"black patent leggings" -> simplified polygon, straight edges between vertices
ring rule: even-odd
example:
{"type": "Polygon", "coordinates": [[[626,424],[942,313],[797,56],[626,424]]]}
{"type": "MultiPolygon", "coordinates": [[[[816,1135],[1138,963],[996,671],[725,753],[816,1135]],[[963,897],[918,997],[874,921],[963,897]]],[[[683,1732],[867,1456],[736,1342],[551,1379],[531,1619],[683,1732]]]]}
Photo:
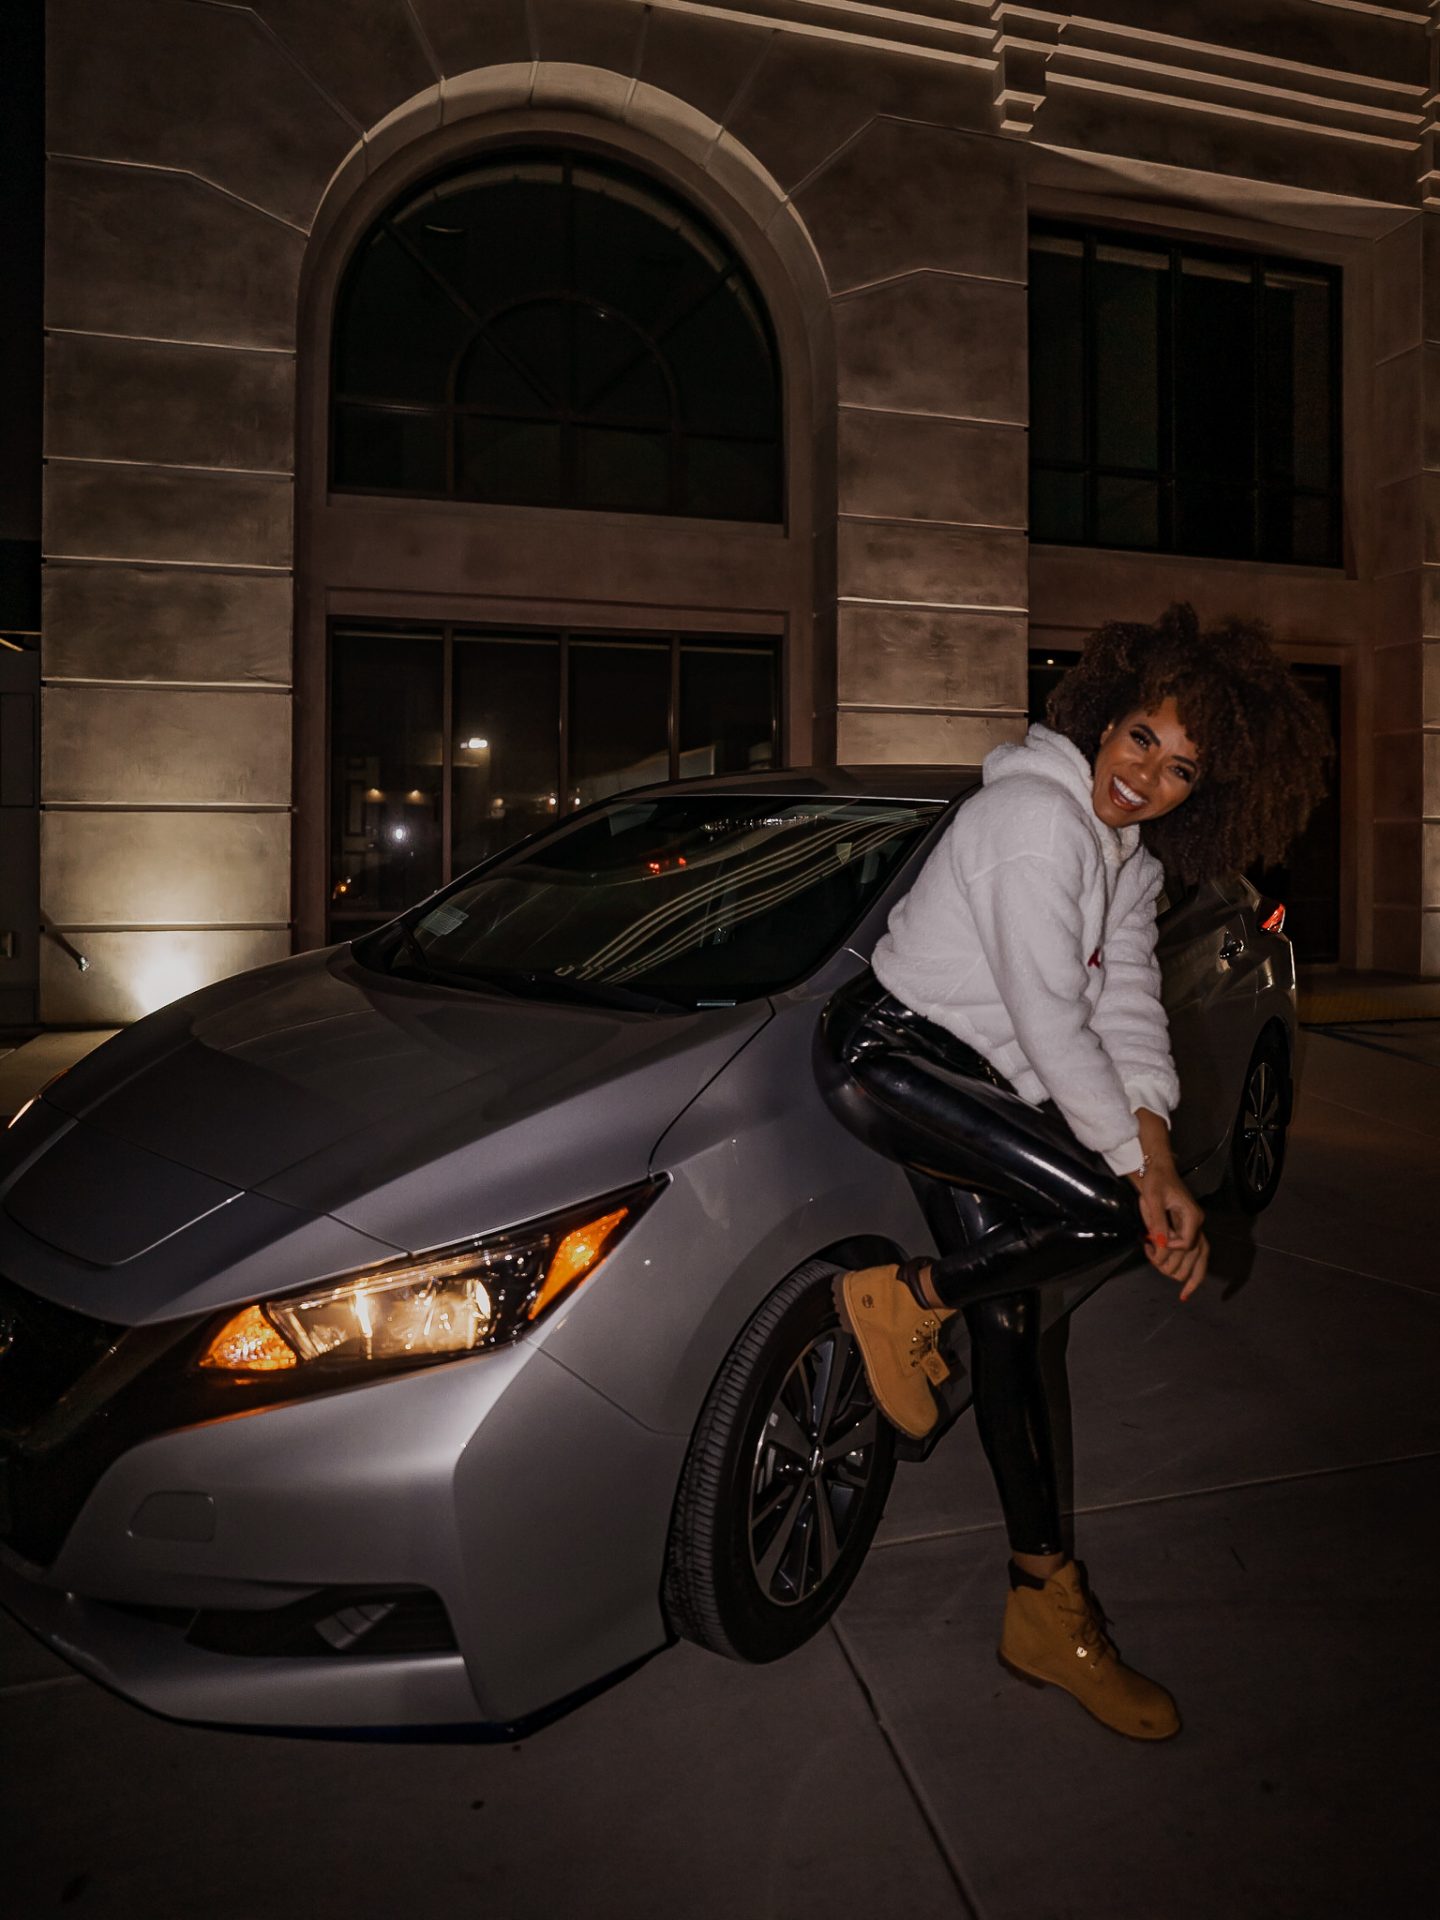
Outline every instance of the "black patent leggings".
{"type": "Polygon", "coordinates": [[[1041,1555],[1063,1551],[1054,1449],[1040,1359],[1041,1306],[1037,1284],[1065,1278],[1106,1255],[1139,1246],[1144,1231],[1133,1188],[1078,1142],[1053,1105],[1039,1109],[1022,1100],[977,1052],[893,999],[868,972],[836,994],[825,1010],[818,1036],[816,1071],[832,1110],[869,1144],[907,1168],[939,1252],[930,1274],[938,1297],[963,1311],[970,1337],[973,1402],[977,1425],[998,1491],[1012,1551],[1041,1555]]]}

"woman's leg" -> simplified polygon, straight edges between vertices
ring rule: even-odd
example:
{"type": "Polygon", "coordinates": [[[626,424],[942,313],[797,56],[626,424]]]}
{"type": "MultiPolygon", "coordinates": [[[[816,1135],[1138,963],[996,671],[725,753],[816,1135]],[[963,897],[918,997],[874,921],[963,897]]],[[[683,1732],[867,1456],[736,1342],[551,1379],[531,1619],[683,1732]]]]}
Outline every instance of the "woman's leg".
{"type": "Polygon", "coordinates": [[[973,1404],[978,1431],[995,1482],[1013,1555],[1024,1571],[1049,1575],[1065,1558],[1049,1410],[1040,1366],[1041,1298],[1034,1290],[970,1305],[963,1310],[970,1339],[973,1404]]]}

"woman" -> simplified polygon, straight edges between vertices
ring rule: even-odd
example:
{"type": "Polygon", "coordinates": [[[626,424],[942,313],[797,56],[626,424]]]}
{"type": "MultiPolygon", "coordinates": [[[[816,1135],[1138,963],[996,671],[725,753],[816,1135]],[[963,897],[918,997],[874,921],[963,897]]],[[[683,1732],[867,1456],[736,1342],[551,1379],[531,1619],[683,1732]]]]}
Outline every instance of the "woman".
{"type": "Polygon", "coordinates": [[[843,1275],[836,1301],[859,1345],[877,1403],[897,1427],[920,1438],[938,1417],[931,1386],[949,1372],[935,1345],[941,1323],[959,1309],[968,1321],[977,1424],[996,1480],[1013,1557],[999,1659],[1021,1679],[1064,1687],[1109,1728],[1139,1739],[1165,1739],[1180,1729],[1171,1695],[1119,1661],[1081,1572],[1063,1547],[1051,1438],[1039,1365],[1039,1284],[1142,1244],[1150,1264],[1189,1300],[1208,1270],[1203,1215],[1174,1166],[1167,1122],[1179,1099],[1154,955],[1156,906],[1167,871],[1179,885],[1282,856],[1320,795],[1327,743],[1318,712],[1257,629],[1233,620],[1202,636],[1191,608],[1176,605],[1154,626],[1112,625],[1099,630],[1049,700],[1047,725],[986,758],[983,790],[960,809],[875,949],[873,969],[828,1007],[820,1047],[833,1102],[842,1119],[909,1167],[941,1257],[843,1275]]]}

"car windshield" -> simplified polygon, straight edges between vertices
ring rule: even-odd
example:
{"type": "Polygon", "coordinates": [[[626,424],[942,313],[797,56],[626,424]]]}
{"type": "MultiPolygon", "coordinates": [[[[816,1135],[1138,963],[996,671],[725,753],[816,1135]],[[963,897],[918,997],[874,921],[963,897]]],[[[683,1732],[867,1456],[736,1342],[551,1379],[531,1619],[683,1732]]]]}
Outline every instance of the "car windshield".
{"type": "Polygon", "coordinates": [[[728,1004],[778,991],[804,977],[849,931],[942,808],[941,802],[711,794],[617,800],[485,867],[419,914],[356,944],[362,963],[454,984],[653,1008],[728,1004]]]}

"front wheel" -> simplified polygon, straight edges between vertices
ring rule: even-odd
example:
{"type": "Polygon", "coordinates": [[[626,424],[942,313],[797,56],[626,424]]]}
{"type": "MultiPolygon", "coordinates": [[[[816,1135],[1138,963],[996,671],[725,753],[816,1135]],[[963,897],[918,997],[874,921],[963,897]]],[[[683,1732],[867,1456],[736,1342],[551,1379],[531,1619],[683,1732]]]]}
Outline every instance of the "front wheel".
{"type": "Polygon", "coordinates": [[[1272,1201],[1283,1173],[1291,1099],[1286,1053],[1283,1043],[1272,1033],[1262,1036],[1248,1066],[1233,1134],[1227,1182],[1229,1195],[1244,1212],[1256,1214],[1272,1201]]]}
{"type": "Polygon", "coordinates": [[[721,1367],[696,1426],[672,1521],[664,1588],[665,1609],[676,1632],[716,1652],[747,1662],[769,1662],[793,1651],[814,1635],[834,1611],[858,1572],[878,1526],[894,1472],[894,1435],[870,1396],[857,1346],[838,1321],[830,1292],[839,1268],[817,1259],[796,1270],[757,1310],[721,1367]]]}

